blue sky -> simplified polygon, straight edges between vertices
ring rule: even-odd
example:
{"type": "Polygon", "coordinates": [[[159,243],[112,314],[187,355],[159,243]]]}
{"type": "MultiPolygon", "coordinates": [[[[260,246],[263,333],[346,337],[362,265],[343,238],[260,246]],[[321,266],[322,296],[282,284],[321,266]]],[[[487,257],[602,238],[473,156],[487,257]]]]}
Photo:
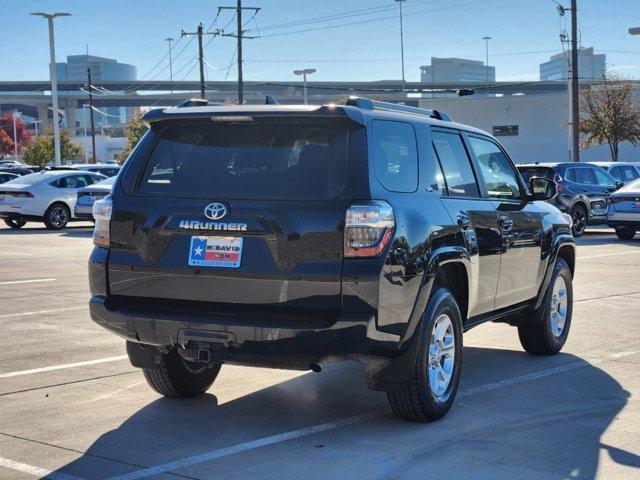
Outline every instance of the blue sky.
{"type": "MultiPolygon", "coordinates": [[[[56,51],[59,62],[68,55],[84,53],[87,43],[91,54],[115,58],[138,66],[138,74],[148,79],[168,79],[167,59],[148,74],[166,52],[165,37],[179,38],[182,26],[192,31],[200,21],[211,25],[218,5],[235,5],[235,0],[110,0],[106,1],[52,0],[1,0],[2,10],[0,80],[48,79],[48,44],[45,20],[27,15],[35,11],[69,11],[74,16],[56,20],[56,51]]],[[[293,80],[292,69],[316,67],[315,80],[374,80],[400,78],[399,41],[399,22],[393,0],[245,0],[244,5],[263,7],[254,20],[246,25],[252,35],[262,34],[261,38],[245,41],[245,80],[293,80]],[[276,25],[366,9],[347,17],[285,27],[276,25]]],[[[404,3],[405,19],[405,52],[407,80],[419,80],[419,66],[426,64],[431,56],[455,56],[483,60],[484,56],[483,36],[490,35],[490,63],[496,66],[498,80],[537,80],[538,64],[560,49],[558,34],[565,25],[558,15],[552,0],[408,0],[404,3]]],[[[608,66],[626,76],[640,79],[640,37],[629,37],[628,26],[640,26],[640,0],[579,0],[581,44],[607,54],[608,66]]],[[[224,69],[233,61],[235,46],[234,38],[213,38],[205,52],[209,80],[235,79],[235,67],[224,69]]],[[[190,71],[197,47],[194,40],[174,62],[175,79],[181,80],[190,71]]],[[[218,19],[217,28],[225,27],[233,13],[225,12],[218,19]]],[[[188,42],[183,39],[173,48],[176,55],[188,42]]],[[[185,78],[198,78],[195,67],[185,78]]],[[[235,21],[226,31],[234,32],[235,21]]]]}

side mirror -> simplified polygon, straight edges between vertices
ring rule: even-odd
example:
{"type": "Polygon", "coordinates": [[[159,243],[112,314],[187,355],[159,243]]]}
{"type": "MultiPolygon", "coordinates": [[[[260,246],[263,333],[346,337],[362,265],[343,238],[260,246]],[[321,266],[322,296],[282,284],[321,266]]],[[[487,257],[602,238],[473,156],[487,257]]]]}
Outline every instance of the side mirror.
{"type": "Polygon", "coordinates": [[[550,179],[542,177],[534,177],[536,176],[530,178],[529,182],[531,195],[531,200],[549,200],[554,198],[557,194],[557,187],[556,182],[550,179]]]}

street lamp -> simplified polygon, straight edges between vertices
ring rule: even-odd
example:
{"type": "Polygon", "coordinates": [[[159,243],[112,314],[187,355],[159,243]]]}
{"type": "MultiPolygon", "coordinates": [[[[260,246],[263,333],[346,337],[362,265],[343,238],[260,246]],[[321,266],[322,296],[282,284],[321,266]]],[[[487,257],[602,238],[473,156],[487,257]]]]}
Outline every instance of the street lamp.
{"type": "Polygon", "coordinates": [[[304,89],[303,88],[304,96],[304,104],[307,105],[307,75],[310,75],[316,72],[316,69],[303,69],[301,70],[295,70],[292,72],[296,75],[302,75],[303,77],[304,89]]]}
{"type": "Polygon", "coordinates": [[[400,32],[401,48],[401,57],[402,79],[402,92],[405,92],[405,86],[406,88],[405,79],[404,51],[403,28],[403,16],[402,3],[406,0],[394,0],[398,3],[399,7],[400,32]]]}
{"type": "MultiPolygon", "coordinates": [[[[169,37],[164,40],[168,42],[169,54],[169,61],[170,77],[170,81],[173,82],[172,63],[172,42],[175,40],[171,37],[169,37]]],[[[173,87],[170,92],[173,93],[173,87]]]]}
{"type": "Polygon", "coordinates": [[[12,115],[13,119],[14,141],[14,159],[17,163],[18,157],[18,148],[17,127],[17,119],[19,119],[22,113],[16,110],[15,110],[12,115]]]}
{"type": "Polygon", "coordinates": [[[53,19],[57,17],[71,16],[71,13],[59,12],[51,14],[40,12],[34,13],[30,15],[43,17],[48,20],[49,43],[50,55],[50,78],[52,86],[51,90],[52,94],[53,119],[54,141],[55,160],[54,164],[57,166],[61,166],[60,135],[58,117],[57,79],[56,78],[55,51],[54,26],[53,19]]]}
{"type": "Polygon", "coordinates": [[[488,84],[489,82],[489,41],[493,38],[489,36],[486,36],[482,38],[485,42],[486,63],[486,78],[488,84]]]}
{"type": "Polygon", "coordinates": [[[640,27],[632,27],[634,28],[629,28],[628,31],[630,35],[640,35],[640,27]]]}

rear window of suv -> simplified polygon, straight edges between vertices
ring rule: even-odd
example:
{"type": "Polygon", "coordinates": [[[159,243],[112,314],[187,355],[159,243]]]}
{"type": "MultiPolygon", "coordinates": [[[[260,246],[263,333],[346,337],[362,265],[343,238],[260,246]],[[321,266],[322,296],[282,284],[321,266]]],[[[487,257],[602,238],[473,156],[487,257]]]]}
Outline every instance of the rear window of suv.
{"type": "Polygon", "coordinates": [[[205,198],[312,199],[325,199],[334,197],[344,188],[346,181],[347,148],[346,141],[335,141],[335,129],[327,123],[298,120],[294,123],[272,122],[264,119],[245,123],[215,123],[211,121],[181,122],[170,125],[156,133],[159,137],[150,155],[137,188],[137,193],[145,195],[164,195],[182,198],[201,197],[205,198]],[[336,142],[343,148],[333,148],[336,142]]]}

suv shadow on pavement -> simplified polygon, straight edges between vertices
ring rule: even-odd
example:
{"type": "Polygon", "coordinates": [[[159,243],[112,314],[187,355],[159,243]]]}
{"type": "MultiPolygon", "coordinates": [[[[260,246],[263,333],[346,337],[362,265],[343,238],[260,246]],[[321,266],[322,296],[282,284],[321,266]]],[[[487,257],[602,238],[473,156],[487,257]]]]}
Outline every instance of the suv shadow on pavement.
{"type": "MultiPolygon", "coordinates": [[[[219,405],[215,386],[206,395],[186,401],[162,398],[151,402],[114,429],[98,438],[82,457],[61,468],[57,473],[87,478],[109,478],[226,448],[254,440],[370,412],[378,415],[363,422],[218,458],[173,471],[174,475],[185,478],[423,478],[428,472],[436,478],[595,478],[604,449],[616,464],[640,468],[640,456],[602,443],[601,437],[627,404],[628,394],[617,381],[595,365],[568,354],[536,359],[517,351],[466,347],[465,352],[465,370],[459,395],[451,414],[437,423],[420,425],[403,422],[386,413],[384,395],[368,391],[357,365],[348,363],[332,366],[320,375],[308,373],[219,405]],[[563,373],[548,373],[562,366],[569,366],[563,373]]],[[[125,386],[108,397],[110,408],[127,408],[116,404],[125,386]]],[[[127,376],[131,384],[141,381],[139,377],[127,376]]],[[[96,412],[102,410],[101,403],[96,403],[96,412]]],[[[156,473],[150,478],[163,478],[162,474],[156,473]]]]}

